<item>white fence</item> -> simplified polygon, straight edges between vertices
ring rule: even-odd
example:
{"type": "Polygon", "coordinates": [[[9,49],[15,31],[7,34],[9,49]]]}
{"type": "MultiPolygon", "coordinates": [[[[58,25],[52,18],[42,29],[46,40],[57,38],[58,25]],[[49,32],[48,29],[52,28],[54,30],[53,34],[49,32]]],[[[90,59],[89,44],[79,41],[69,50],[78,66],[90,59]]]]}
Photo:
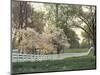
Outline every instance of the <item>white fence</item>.
{"type": "Polygon", "coordinates": [[[12,53],[12,62],[22,62],[29,61],[33,62],[36,61],[49,60],[59,60],[70,57],[75,57],[88,55],[92,49],[88,49],[90,50],[88,52],[80,53],[68,53],[56,54],[42,55],[28,54],[12,53]]]}

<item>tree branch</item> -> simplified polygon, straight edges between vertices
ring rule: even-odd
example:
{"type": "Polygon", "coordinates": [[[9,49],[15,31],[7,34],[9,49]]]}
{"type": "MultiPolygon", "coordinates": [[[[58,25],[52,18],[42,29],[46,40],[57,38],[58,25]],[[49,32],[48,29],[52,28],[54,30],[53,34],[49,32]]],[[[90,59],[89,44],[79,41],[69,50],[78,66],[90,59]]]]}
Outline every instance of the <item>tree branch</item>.
{"type": "Polygon", "coordinates": [[[90,34],[84,27],[77,25],[73,20],[74,26],[71,27],[75,27],[80,28],[83,30],[92,38],[91,32],[90,34]]]}
{"type": "Polygon", "coordinates": [[[80,19],[86,24],[89,29],[92,35],[93,33],[91,28],[93,27],[90,27],[90,26],[89,22],[86,22],[85,20],[86,18],[82,16],[81,17],[79,16],[80,19]]]}

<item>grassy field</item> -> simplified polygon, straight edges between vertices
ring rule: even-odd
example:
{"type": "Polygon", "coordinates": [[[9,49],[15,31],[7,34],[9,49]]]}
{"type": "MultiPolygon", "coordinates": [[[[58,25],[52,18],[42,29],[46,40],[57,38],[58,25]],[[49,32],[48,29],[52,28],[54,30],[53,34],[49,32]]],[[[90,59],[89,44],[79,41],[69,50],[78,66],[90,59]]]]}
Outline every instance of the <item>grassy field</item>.
{"type": "Polygon", "coordinates": [[[43,72],[58,71],[63,71],[67,70],[65,71],[74,70],[80,70],[91,69],[95,69],[96,67],[95,63],[96,64],[95,60],[96,60],[94,56],[88,55],[89,56],[76,57],[68,58],[61,60],[57,60],[51,61],[47,60],[49,61],[42,61],[38,62],[40,61],[34,62],[24,62],[16,63],[12,63],[12,70],[13,74],[16,73],[20,73],[35,72],[43,72]]]}
{"type": "MultiPolygon", "coordinates": [[[[63,71],[67,70],[65,71],[74,70],[80,70],[91,69],[95,69],[96,67],[96,61],[95,56],[92,56],[94,55],[90,53],[89,55],[80,57],[74,57],[68,58],[61,60],[57,60],[49,61],[51,60],[43,61],[29,62],[22,62],[16,63],[12,63],[12,71],[13,75],[15,73],[20,73],[35,72],[43,72],[58,71],[63,71]]],[[[64,51],[68,53],[69,51],[69,53],[72,52],[86,52],[89,50],[87,49],[65,49],[64,51]]]]}
{"type": "Polygon", "coordinates": [[[64,52],[67,53],[72,53],[77,52],[75,53],[79,52],[77,53],[86,52],[90,49],[86,48],[83,48],[85,49],[65,49],[64,52]]]}

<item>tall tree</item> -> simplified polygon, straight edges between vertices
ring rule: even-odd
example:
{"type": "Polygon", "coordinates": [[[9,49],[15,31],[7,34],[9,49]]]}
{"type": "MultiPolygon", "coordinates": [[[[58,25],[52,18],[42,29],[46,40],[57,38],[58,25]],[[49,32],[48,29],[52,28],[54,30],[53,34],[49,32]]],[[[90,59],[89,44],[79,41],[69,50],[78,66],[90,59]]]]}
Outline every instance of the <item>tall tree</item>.
{"type": "Polygon", "coordinates": [[[41,10],[41,12],[33,10],[35,9],[35,8],[31,6],[31,2],[21,1],[12,1],[12,28],[19,29],[21,29],[29,27],[34,28],[36,31],[41,32],[42,32],[44,25],[45,21],[44,23],[45,18],[44,20],[44,14],[41,10]]]}
{"type": "MultiPolygon", "coordinates": [[[[67,41],[69,42],[71,46],[70,45],[71,48],[78,47],[79,47],[79,43],[79,39],[77,39],[78,37],[74,31],[69,27],[71,18],[73,18],[69,15],[71,14],[72,16],[73,13],[72,6],[60,4],[46,4],[46,6],[48,13],[47,13],[49,17],[46,19],[49,19],[49,23],[50,25],[54,25],[61,28],[62,29],[63,29],[65,34],[69,40],[67,41]],[[77,44],[78,46],[74,45],[77,44]],[[70,6],[71,9],[69,9],[70,6]],[[73,36],[74,35],[76,36],[73,36]]],[[[74,7],[73,8],[74,10],[74,7]]]]}
{"type": "MultiPolygon", "coordinates": [[[[81,19],[75,22],[74,20],[73,22],[73,26],[78,27],[76,28],[80,28],[85,31],[85,32],[91,40],[92,41],[95,48],[96,49],[96,7],[94,6],[80,6],[79,9],[76,9],[81,11],[77,12],[76,16],[75,14],[73,20],[77,19],[81,19]],[[83,24],[84,22],[84,25],[87,27],[85,27],[81,24],[83,24]],[[84,10],[88,9],[87,10],[87,11],[84,10]],[[78,22],[78,23],[77,24],[77,22],[78,22]]],[[[94,55],[96,55],[96,50],[94,51],[94,55]]]]}

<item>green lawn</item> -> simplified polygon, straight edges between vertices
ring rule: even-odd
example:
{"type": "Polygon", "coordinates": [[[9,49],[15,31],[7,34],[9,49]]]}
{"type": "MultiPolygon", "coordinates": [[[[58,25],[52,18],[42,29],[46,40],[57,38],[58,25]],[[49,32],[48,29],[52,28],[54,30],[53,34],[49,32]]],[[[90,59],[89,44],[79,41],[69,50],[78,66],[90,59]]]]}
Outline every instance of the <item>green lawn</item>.
{"type": "Polygon", "coordinates": [[[75,53],[79,52],[77,53],[86,52],[90,49],[86,48],[83,48],[85,49],[65,49],[64,52],[67,53],[72,53],[77,52],[75,53]]]}
{"type": "Polygon", "coordinates": [[[12,63],[12,72],[15,73],[20,73],[35,72],[39,72],[54,71],[62,71],[67,70],[65,71],[72,70],[78,70],[91,69],[95,69],[96,67],[95,63],[96,65],[95,59],[96,61],[95,56],[89,55],[88,56],[76,57],[68,58],[61,60],[57,60],[51,61],[47,60],[49,61],[44,61],[38,62],[40,61],[34,62],[24,62],[16,63],[12,63]]]}

